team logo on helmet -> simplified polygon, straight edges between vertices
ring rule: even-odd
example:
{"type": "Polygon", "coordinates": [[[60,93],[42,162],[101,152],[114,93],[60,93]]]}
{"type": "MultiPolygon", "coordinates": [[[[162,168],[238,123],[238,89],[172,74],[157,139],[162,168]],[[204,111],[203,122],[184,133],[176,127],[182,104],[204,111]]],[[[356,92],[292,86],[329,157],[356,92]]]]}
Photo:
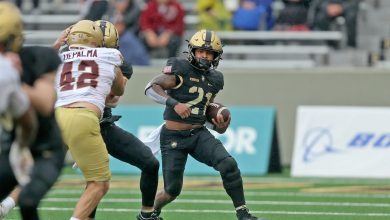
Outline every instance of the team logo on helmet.
{"type": "Polygon", "coordinates": [[[71,28],[67,40],[67,44],[70,46],[80,46],[97,47],[101,47],[103,44],[103,33],[99,27],[97,26],[95,22],[88,20],[82,20],[78,22],[71,28]]]}

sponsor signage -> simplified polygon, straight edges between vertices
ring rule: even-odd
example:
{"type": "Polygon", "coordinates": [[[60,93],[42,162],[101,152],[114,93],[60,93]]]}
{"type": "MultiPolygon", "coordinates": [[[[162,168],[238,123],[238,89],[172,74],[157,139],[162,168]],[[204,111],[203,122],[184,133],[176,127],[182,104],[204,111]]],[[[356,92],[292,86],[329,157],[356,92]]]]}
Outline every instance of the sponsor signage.
{"type": "MultiPolygon", "coordinates": [[[[243,174],[263,175],[267,173],[270,156],[272,137],[274,129],[275,113],[274,108],[268,107],[228,107],[232,114],[232,120],[229,129],[223,134],[213,133],[216,137],[220,139],[230,154],[237,160],[240,169],[243,174]]],[[[132,133],[142,140],[145,140],[150,133],[163,123],[162,115],[164,109],[160,107],[126,106],[120,106],[112,110],[114,114],[122,115],[122,118],[115,124],[132,133]]],[[[214,169],[195,160],[189,155],[185,172],[187,174],[220,174],[214,169]]],[[[136,173],[140,172],[137,168],[110,157],[110,167],[113,173],[136,173]]],[[[161,161],[159,153],[155,156],[161,161]]]]}
{"type": "Polygon", "coordinates": [[[372,107],[339,107],[317,106],[300,106],[297,113],[294,150],[292,164],[292,176],[344,177],[353,177],[386,178],[390,178],[390,108],[372,107]]]}

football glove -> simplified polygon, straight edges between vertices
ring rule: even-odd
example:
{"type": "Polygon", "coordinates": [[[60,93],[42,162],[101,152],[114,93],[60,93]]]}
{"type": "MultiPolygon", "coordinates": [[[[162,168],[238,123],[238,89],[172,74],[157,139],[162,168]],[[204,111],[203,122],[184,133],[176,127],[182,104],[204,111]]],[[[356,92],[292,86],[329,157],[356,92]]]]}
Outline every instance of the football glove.
{"type": "Polygon", "coordinates": [[[21,147],[19,143],[15,140],[11,146],[11,147],[9,155],[10,164],[13,172],[19,184],[19,185],[23,186],[30,182],[30,174],[32,170],[34,163],[34,162],[30,149],[27,147],[21,147]]]}

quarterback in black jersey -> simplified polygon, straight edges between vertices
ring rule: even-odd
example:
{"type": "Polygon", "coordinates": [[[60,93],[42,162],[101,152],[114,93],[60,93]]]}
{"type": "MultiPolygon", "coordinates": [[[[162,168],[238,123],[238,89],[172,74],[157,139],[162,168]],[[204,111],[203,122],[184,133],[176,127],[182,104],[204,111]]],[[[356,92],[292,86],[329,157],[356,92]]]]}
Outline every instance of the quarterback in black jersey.
{"type": "Polygon", "coordinates": [[[155,206],[156,213],[159,214],[164,206],[174,200],[180,193],[182,189],[184,171],[188,155],[220,172],[225,190],[232,200],[238,220],[254,220],[261,219],[251,215],[247,209],[244,195],[243,184],[240,171],[235,160],[226,150],[220,141],[213,136],[205,126],[210,127],[220,133],[224,133],[230,124],[230,117],[226,122],[220,113],[211,123],[206,122],[205,112],[209,103],[213,101],[219,91],[223,89],[224,83],[223,74],[216,70],[223,52],[221,41],[214,31],[202,30],[195,33],[189,41],[187,59],[170,58],[163,69],[163,73],[157,76],[146,86],[145,94],[158,103],[166,105],[164,116],[165,123],[160,134],[160,145],[162,157],[162,166],[164,182],[164,189],[156,195],[155,206]]]}
{"type": "MultiPolygon", "coordinates": [[[[29,97],[32,105],[36,112],[38,120],[38,126],[37,137],[33,143],[29,146],[34,162],[30,175],[30,181],[22,186],[18,186],[18,182],[10,166],[10,162],[8,157],[1,157],[0,162],[0,200],[4,199],[12,191],[13,195],[5,202],[5,206],[10,204],[9,199],[13,199],[13,205],[18,204],[20,208],[22,219],[27,219],[34,220],[39,219],[37,208],[40,201],[56,181],[61,172],[63,166],[65,154],[60,131],[54,116],[54,103],[56,97],[54,87],[55,72],[58,66],[61,62],[55,50],[45,47],[25,47],[18,51],[22,66],[22,76],[23,88],[29,97]]],[[[2,149],[2,154],[9,154],[10,150],[10,146],[2,149]]],[[[10,21],[6,15],[0,14],[0,20],[4,20],[10,21]]],[[[11,207],[4,207],[2,203],[0,212],[11,207]]],[[[6,13],[9,9],[5,10],[2,8],[1,13],[6,13]]],[[[21,37],[21,31],[19,36],[14,36],[14,38],[21,37]]],[[[20,23],[22,21],[20,16],[20,23]]]]}

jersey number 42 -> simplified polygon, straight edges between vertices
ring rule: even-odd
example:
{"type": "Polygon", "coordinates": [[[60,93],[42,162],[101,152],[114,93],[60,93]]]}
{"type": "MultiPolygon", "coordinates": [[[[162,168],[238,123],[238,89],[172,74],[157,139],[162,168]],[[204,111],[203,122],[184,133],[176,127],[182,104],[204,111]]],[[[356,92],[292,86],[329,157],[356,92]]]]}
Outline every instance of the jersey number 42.
{"type": "Polygon", "coordinates": [[[96,88],[98,83],[97,79],[99,75],[99,71],[98,64],[94,61],[81,61],[78,65],[78,77],[74,77],[72,73],[73,62],[70,62],[64,63],[60,78],[60,83],[61,91],[65,91],[70,90],[82,88],[89,86],[96,88]]]}

